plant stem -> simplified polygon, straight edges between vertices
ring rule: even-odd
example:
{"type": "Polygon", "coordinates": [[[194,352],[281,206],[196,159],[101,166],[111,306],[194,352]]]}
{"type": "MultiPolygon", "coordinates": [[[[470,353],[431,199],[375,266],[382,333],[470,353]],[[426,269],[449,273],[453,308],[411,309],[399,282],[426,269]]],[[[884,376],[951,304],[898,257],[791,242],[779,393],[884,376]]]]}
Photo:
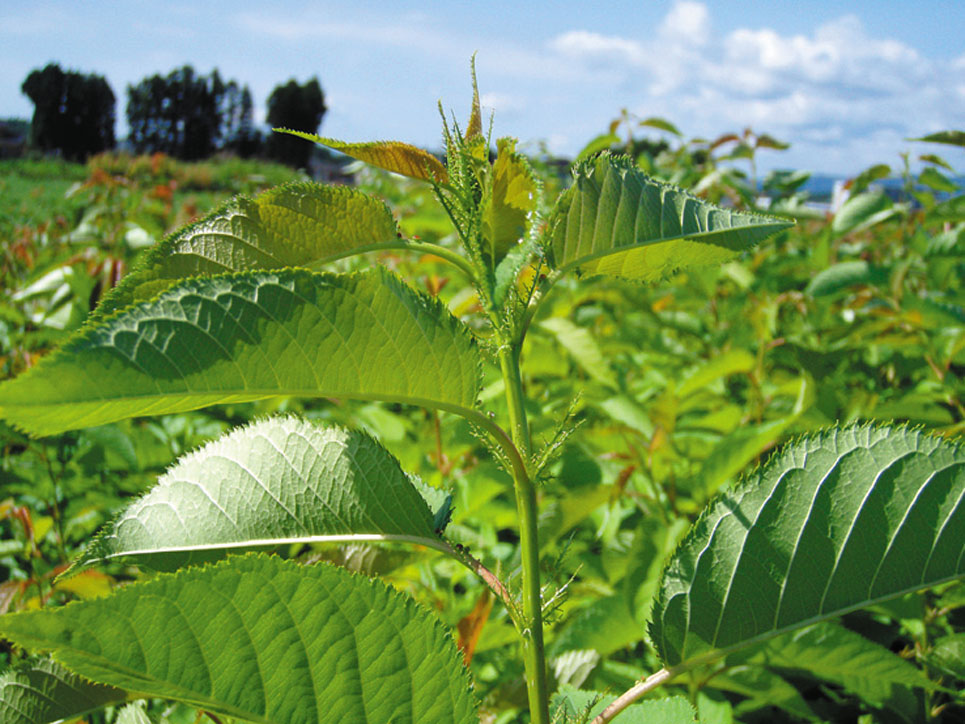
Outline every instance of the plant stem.
{"type": "Polygon", "coordinates": [[[603,710],[597,717],[592,720],[591,724],[605,724],[610,721],[618,714],[645,693],[664,683],[679,673],[679,669],[670,669],[664,668],[638,683],[619,697],[603,710]]]}
{"type": "MultiPolygon", "coordinates": [[[[548,691],[543,635],[541,588],[539,564],[538,514],[535,488],[524,466],[514,466],[514,479],[520,534],[522,573],[523,645],[527,690],[532,724],[549,724],[548,691]]],[[[512,440],[524,460],[529,459],[531,452],[531,443],[523,400],[522,382],[520,377],[518,347],[504,343],[499,350],[499,362],[504,381],[509,412],[512,440]]]]}

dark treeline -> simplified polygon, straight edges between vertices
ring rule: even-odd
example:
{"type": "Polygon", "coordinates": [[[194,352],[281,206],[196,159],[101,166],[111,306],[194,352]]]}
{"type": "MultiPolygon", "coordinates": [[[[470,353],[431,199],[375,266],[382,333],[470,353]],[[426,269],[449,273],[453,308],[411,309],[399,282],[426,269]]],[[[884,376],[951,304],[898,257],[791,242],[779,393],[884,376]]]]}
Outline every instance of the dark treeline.
{"type": "MultiPolygon", "coordinates": [[[[155,74],[127,87],[126,117],[129,127],[128,145],[138,153],[161,152],[183,160],[196,160],[224,152],[244,157],[261,156],[297,167],[305,167],[312,151],[312,144],[261,132],[254,123],[252,96],[249,87],[233,79],[223,80],[216,68],[208,75],[199,74],[188,64],[165,75],[155,74]]],[[[103,76],[62,70],[58,64],[48,64],[44,69],[31,71],[21,88],[35,106],[30,133],[30,146],[45,152],[58,152],[64,157],[75,161],[115,147],[116,96],[103,76]]],[[[324,94],[316,77],[301,85],[293,79],[274,88],[267,101],[267,121],[271,127],[281,126],[316,133],[326,110],[324,94]]]]}

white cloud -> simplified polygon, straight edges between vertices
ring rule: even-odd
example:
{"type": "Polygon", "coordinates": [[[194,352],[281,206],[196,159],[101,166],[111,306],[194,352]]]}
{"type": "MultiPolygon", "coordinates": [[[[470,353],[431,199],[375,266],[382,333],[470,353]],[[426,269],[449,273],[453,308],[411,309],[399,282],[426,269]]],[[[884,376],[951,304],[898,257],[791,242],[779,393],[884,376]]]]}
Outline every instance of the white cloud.
{"type": "Polygon", "coordinates": [[[578,30],[565,33],[552,40],[548,45],[551,49],[567,57],[591,62],[622,63],[637,66],[644,60],[643,48],[638,42],[614,36],[607,36],[587,31],[578,30]]]}
{"type": "MultiPolygon", "coordinates": [[[[688,1],[675,3],[661,22],[654,37],[640,38],[598,34],[576,29],[555,38],[549,46],[565,62],[579,66],[597,83],[634,99],[631,109],[640,116],[663,115],[679,125],[686,134],[711,137],[748,126],[793,142],[790,154],[768,154],[776,163],[828,170],[827,164],[846,164],[853,169],[892,143],[891,156],[903,149],[902,139],[931,129],[957,126],[965,112],[965,54],[944,66],[929,61],[913,48],[891,38],[870,36],[857,15],[848,15],[829,21],[809,33],[783,34],[766,27],[738,27],[725,36],[714,38],[708,4],[688,1]]],[[[614,115],[622,102],[614,99],[614,115]]]]}
{"type": "Polygon", "coordinates": [[[683,41],[695,45],[703,45],[708,41],[711,28],[709,12],[706,5],[700,2],[680,1],[675,3],[660,25],[658,31],[661,36],[678,42],[683,41]]]}

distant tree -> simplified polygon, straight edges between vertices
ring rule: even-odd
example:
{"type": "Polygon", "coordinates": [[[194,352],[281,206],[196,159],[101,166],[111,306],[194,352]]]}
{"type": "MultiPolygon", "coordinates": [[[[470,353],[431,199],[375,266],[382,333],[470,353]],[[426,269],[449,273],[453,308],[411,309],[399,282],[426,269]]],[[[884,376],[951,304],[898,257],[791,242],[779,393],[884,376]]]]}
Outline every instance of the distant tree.
{"type": "Polygon", "coordinates": [[[220,149],[237,150],[252,128],[250,93],[247,88],[241,89],[236,81],[224,82],[216,68],[207,76],[197,74],[191,65],[186,65],[164,76],[156,75],[145,78],[135,86],[128,86],[127,116],[130,129],[130,142],[138,152],[163,152],[178,158],[192,160],[207,157],[220,149]]]}
{"type": "MultiPolygon", "coordinates": [[[[299,85],[293,78],[287,84],[276,86],[267,100],[267,122],[272,127],[284,127],[316,134],[326,109],[324,95],[317,78],[313,77],[303,85],[299,85]]],[[[313,150],[313,146],[301,139],[281,134],[273,134],[268,138],[267,153],[269,157],[294,167],[305,167],[313,150]]]]}
{"type": "Polygon", "coordinates": [[[221,148],[243,157],[250,157],[259,151],[261,144],[261,136],[254,127],[253,116],[253,104],[249,86],[240,87],[233,79],[226,85],[222,100],[221,119],[221,148]]]}
{"type": "Polygon", "coordinates": [[[58,151],[66,158],[72,160],[85,160],[88,156],[115,147],[114,132],[116,97],[103,76],[62,70],[59,65],[51,63],[41,70],[33,70],[22,84],[21,90],[34,104],[35,108],[31,125],[30,142],[32,146],[45,151],[58,151]]]}

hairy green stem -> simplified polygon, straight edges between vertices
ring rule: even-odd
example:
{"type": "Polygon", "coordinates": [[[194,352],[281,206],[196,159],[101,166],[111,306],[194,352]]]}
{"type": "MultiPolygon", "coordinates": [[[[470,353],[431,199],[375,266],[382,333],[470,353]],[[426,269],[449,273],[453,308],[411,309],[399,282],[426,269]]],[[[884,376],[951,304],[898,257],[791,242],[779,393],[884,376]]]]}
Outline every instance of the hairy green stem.
{"type": "MultiPolygon", "coordinates": [[[[520,531],[523,595],[522,606],[525,629],[522,631],[527,690],[532,724],[549,724],[548,691],[543,634],[541,586],[539,564],[538,517],[536,490],[524,465],[513,472],[520,531]]],[[[505,385],[513,443],[524,459],[529,459],[531,452],[531,443],[523,400],[523,394],[519,366],[518,348],[504,343],[499,350],[499,362],[505,385]]]]}

